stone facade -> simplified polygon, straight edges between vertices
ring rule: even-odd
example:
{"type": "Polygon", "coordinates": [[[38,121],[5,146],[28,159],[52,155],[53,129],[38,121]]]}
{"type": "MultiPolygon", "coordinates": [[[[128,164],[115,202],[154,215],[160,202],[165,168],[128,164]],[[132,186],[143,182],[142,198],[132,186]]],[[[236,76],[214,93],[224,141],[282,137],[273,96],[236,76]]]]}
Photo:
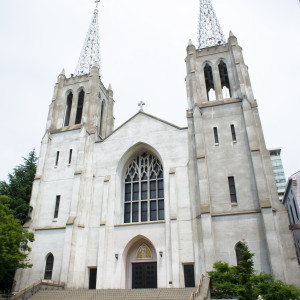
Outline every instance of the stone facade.
{"type": "Polygon", "coordinates": [[[279,202],[269,153],[265,144],[256,102],[254,98],[248,73],[240,47],[235,36],[231,33],[227,44],[199,50],[191,43],[187,47],[187,74],[186,81],[188,101],[187,128],[181,128],[141,111],[117,129],[113,131],[113,93],[111,88],[103,88],[96,65],[89,75],[66,78],[63,73],[59,75],[49,113],[46,132],[43,139],[31,201],[33,209],[30,222],[26,226],[36,234],[30,257],[33,269],[19,270],[16,275],[16,289],[18,290],[44,276],[46,270],[52,266],[51,280],[66,282],[67,288],[88,288],[90,283],[90,269],[97,269],[96,289],[132,288],[134,279],[133,264],[156,263],[157,288],[184,287],[187,283],[186,266],[193,265],[195,282],[199,281],[200,275],[212,269],[213,263],[218,260],[223,260],[233,265],[237,264],[235,247],[243,238],[255,254],[254,260],[256,269],[274,274],[278,279],[300,286],[300,274],[285,207],[279,202]],[[134,186],[131,192],[131,201],[127,202],[126,171],[132,162],[144,152],[159,160],[164,171],[156,181],[163,180],[163,194],[155,200],[141,197],[143,190],[139,190],[137,215],[134,206],[134,186]],[[84,90],[84,98],[81,122],[75,125],[78,113],[78,94],[84,90]],[[54,258],[53,266],[45,265],[50,252],[54,258]],[[67,97],[73,92],[73,101],[68,112],[67,97]],[[142,199],[148,204],[143,222],[142,199]],[[146,245],[145,255],[138,254],[142,245],[146,245]],[[208,99],[213,92],[216,100],[208,99]],[[66,123],[66,114],[70,120],[66,123]],[[126,216],[127,206],[130,210],[126,216]]]}

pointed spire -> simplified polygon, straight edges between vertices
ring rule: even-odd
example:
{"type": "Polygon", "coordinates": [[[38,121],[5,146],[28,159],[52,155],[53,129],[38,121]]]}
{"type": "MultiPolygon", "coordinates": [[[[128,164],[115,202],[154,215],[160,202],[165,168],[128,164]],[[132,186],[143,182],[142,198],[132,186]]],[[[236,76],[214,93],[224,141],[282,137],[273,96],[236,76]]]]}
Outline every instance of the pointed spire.
{"type": "Polygon", "coordinates": [[[198,49],[202,49],[219,45],[225,44],[226,42],[220,25],[211,2],[211,0],[200,0],[200,9],[199,28],[198,43],[199,41],[198,49]]]}
{"type": "Polygon", "coordinates": [[[98,12],[98,3],[100,0],[95,1],[96,5],[88,32],[82,49],[77,65],[75,72],[75,76],[78,76],[90,73],[92,67],[97,63],[100,70],[100,50],[99,35],[98,12]]]}

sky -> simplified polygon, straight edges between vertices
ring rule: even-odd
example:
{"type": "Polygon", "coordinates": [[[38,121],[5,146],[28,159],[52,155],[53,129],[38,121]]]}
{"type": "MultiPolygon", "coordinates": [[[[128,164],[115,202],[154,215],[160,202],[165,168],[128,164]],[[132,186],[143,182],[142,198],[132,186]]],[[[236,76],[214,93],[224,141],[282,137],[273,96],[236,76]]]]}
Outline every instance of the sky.
{"type": "MultiPolygon", "coordinates": [[[[26,157],[33,148],[39,153],[41,139],[44,135],[48,111],[57,77],[64,67],[67,77],[74,72],[92,16],[95,4],[93,0],[2,0],[0,14],[0,82],[1,86],[0,109],[0,180],[7,180],[7,174],[12,172],[14,167],[22,163],[22,157],[26,157]]],[[[146,112],[182,127],[186,126],[187,99],[185,85],[186,70],[185,66],[186,48],[190,38],[197,46],[197,38],[199,11],[199,0],[101,0],[99,13],[102,81],[107,88],[110,82],[114,91],[115,107],[115,129],[138,111],[138,103],[144,100],[146,112]]],[[[298,0],[212,0],[217,16],[227,40],[230,29],[234,33],[243,49],[245,62],[248,66],[254,94],[257,100],[267,148],[281,147],[283,164],[287,178],[300,169],[300,140],[299,136],[300,88],[300,5],[298,0]]]]}

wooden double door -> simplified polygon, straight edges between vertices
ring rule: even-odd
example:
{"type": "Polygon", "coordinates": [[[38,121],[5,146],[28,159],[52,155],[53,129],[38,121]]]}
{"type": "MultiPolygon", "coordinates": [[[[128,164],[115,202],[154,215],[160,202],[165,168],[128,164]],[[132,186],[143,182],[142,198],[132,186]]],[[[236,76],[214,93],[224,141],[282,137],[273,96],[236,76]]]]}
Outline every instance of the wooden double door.
{"type": "Polygon", "coordinates": [[[133,289],[152,288],[157,288],[157,263],[155,262],[149,262],[147,263],[133,263],[132,266],[132,287],[133,289]]]}

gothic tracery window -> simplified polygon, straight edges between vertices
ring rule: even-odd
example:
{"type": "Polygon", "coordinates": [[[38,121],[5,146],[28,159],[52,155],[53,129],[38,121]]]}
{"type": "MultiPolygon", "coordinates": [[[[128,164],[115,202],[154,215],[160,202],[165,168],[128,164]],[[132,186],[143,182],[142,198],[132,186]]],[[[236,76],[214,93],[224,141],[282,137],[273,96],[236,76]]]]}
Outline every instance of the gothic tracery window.
{"type": "Polygon", "coordinates": [[[238,242],[235,247],[236,254],[237,264],[238,266],[243,259],[242,256],[242,252],[245,248],[243,244],[240,242],[238,242]]]}
{"type": "Polygon", "coordinates": [[[163,168],[161,163],[154,155],[144,152],[135,158],[129,165],[125,173],[124,206],[124,223],[144,222],[151,221],[164,220],[164,191],[163,168]]]}
{"type": "Polygon", "coordinates": [[[65,115],[65,119],[64,126],[69,126],[70,120],[71,110],[72,106],[73,94],[74,93],[70,92],[67,97],[66,110],[65,115]]]}
{"type": "Polygon", "coordinates": [[[220,78],[222,91],[223,97],[224,99],[232,97],[231,96],[231,90],[229,81],[229,77],[227,68],[226,64],[222,61],[221,61],[218,66],[220,78]]]}
{"type": "Polygon", "coordinates": [[[83,90],[82,89],[79,93],[78,98],[78,102],[76,116],[75,124],[80,124],[82,119],[83,108],[84,102],[84,96],[85,94],[83,90]]]}
{"type": "Polygon", "coordinates": [[[208,101],[212,101],[216,100],[215,88],[214,85],[213,74],[211,66],[208,64],[206,64],[204,68],[205,83],[206,85],[207,95],[208,101]]]}
{"type": "Polygon", "coordinates": [[[53,254],[50,253],[47,257],[46,262],[45,270],[44,279],[51,280],[52,278],[53,265],[54,263],[54,258],[53,254]]]}

